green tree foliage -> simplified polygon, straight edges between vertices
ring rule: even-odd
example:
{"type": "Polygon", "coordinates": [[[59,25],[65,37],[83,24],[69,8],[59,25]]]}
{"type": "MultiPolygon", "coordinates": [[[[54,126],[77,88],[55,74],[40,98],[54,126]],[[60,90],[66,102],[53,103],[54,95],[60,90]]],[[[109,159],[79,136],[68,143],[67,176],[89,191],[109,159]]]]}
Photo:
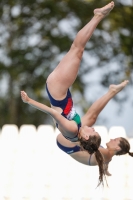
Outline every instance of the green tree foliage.
{"type": "MultiPolygon", "coordinates": [[[[49,103],[45,90],[45,85],[46,79],[49,74],[56,66],[62,57],[69,49],[74,37],[79,30],[91,19],[94,9],[105,5],[105,1],[101,1],[65,0],[29,0],[25,1],[19,0],[1,0],[0,5],[0,79],[1,88],[0,95],[0,114],[1,118],[0,122],[0,126],[6,123],[14,123],[19,126],[25,123],[29,124],[30,123],[37,125],[44,123],[48,120],[51,122],[46,114],[36,110],[22,103],[20,96],[20,91],[24,90],[33,98],[48,105],[49,103]]],[[[83,98],[85,84],[82,77],[87,73],[99,67],[103,68],[113,62],[117,62],[120,66],[121,71],[117,69],[116,71],[106,70],[101,79],[101,84],[106,86],[113,80],[121,81],[121,79],[130,78],[133,68],[133,6],[125,6],[121,4],[117,4],[115,8],[107,18],[100,23],[92,38],[90,43],[87,44],[86,51],[90,57],[94,57],[97,62],[93,63],[88,58],[87,62],[83,58],[81,70],[74,85],[74,90],[80,92],[83,98]]]]}

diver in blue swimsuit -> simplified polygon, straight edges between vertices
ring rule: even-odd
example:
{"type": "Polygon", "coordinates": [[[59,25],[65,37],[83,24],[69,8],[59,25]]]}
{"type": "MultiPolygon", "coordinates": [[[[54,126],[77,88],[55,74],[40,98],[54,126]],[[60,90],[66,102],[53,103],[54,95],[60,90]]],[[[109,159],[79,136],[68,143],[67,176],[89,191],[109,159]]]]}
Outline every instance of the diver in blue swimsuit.
{"type": "MultiPolygon", "coordinates": [[[[108,166],[111,161],[113,156],[129,154],[129,156],[133,157],[133,152],[130,152],[130,144],[127,139],[122,137],[118,137],[118,138],[111,139],[110,141],[106,143],[106,148],[105,148],[101,146],[100,145],[99,150],[102,154],[104,159],[104,171],[107,176],[111,176],[110,172],[108,170],[108,166]]],[[[95,154],[96,153],[90,154],[86,151],[80,148],[79,144],[77,144],[73,143],[69,141],[60,133],[57,137],[57,146],[64,152],[71,156],[72,158],[81,163],[90,166],[96,166],[97,164],[95,154]]]]}
{"type": "Polygon", "coordinates": [[[28,97],[28,95],[23,91],[21,91],[21,96],[23,101],[36,108],[48,114],[53,117],[57,124],[58,128],[63,135],[65,137],[69,140],[73,142],[79,141],[82,148],[87,151],[91,154],[95,153],[97,162],[98,163],[100,175],[99,176],[99,182],[102,183],[104,174],[103,165],[103,158],[98,148],[99,148],[101,142],[101,138],[99,134],[91,127],[87,125],[88,118],[93,121],[96,119],[90,116],[86,113],[83,117],[81,122],[80,116],[75,111],[69,88],[71,87],[75,80],[77,76],[79,70],[80,64],[82,57],[86,44],[91,37],[93,33],[100,21],[108,15],[115,5],[113,1],[102,8],[98,8],[94,10],[94,15],[90,22],[85,25],[77,34],[68,52],[49,76],[48,75],[46,86],[47,91],[51,104],[51,108],[32,99],[28,97]]]}

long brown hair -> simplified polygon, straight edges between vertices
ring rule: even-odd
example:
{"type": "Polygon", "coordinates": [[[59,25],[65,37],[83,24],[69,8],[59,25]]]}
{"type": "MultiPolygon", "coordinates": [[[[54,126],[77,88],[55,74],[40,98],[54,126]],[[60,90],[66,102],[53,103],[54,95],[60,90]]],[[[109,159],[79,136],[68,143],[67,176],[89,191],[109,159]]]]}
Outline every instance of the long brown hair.
{"type": "Polygon", "coordinates": [[[98,164],[99,168],[99,180],[98,187],[102,182],[102,185],[104,185],[103,178],[105,175],[103,166],[104,164],[104,160],[102,155],[98,149],[101,143],[101,137],[99,136],[95,136],[96,135],[92,136],[89,136],[89,138],[90,139],[86,140],[82,138],[79,139],[80,143],[81,149],[83,149],[87,151],[88,151],[89,154],[91,154],[95,153],[96,160],[98,164]]]}
{"type": "Polygon", "coordinates": [[[120,140],[119,147],[122,149],[115,154],[118,155],[123,155],[127,153],[131,156],[133,157],[133,152],[129,152],[130,150],[130,145],[128,141],[129,140],[124,139],[126,138],[120,137],[120,140]]]}

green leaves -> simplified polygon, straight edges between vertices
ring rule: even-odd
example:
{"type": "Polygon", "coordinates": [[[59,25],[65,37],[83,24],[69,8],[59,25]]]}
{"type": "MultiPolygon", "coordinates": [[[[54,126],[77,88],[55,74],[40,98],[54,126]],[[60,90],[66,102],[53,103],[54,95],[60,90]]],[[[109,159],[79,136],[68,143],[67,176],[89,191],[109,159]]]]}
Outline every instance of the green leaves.
{"type": "MultiPolygon", "coordinates": [[[[19,0],[16,1],[12,0],[8,1],[2,0],[0,2],[0,77],[4,77],[6,83],[7,83],[5,95],[0,95],[0,116],[3,116],[4,120],[0,120],[0,126],[10,122],[19,125],[26,123],[33,123],[36,125],[43,123],[50,118],[42,112],[30,108],[21,101],[20,94],[20,90],[25,90],[38,101],[49,104],[45,90],[45,85],[46,79],[49,74],[56,66],[60,60],[60,55],[64,55],[69,49],[76,34],[93,16],[93,10],[97,7],[104,6],[105,1],[96,2],[98,1],[66,0],[29,0],[25,1],[19,0]]],[[[86,47],[86,54],[96,60],[98,60],[95,64],[90,60],[83,59],[78,77],[73,87],[73,91],[79,91],[84,97],[85,82],[84,84],[83,76],[94,69],[100,67],[101,69],[105,66],[115,61],[122,66],[123,71],[113,75],[114,77],[130,77],[133,69],[133,6],[125,6],[121,4],[117,4],[113,11],[100,23],[90,41],[86,47]]],[[[103,78],[102,84],[106,86],[110,84],[109,71],[103,78]]],[[[1,90],[5,90],[2,84],[1,85],[1,90]]]]}

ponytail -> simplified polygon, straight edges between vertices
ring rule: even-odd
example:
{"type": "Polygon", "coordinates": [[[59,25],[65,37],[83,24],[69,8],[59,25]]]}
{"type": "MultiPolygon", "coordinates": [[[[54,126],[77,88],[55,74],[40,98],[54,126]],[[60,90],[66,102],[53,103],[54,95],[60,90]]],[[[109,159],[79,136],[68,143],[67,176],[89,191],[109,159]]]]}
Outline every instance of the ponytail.
{"type": "Polygon", "coordinates": [[[128,153],[132,158],[133,156],[133,152],[128,152],[128,153]]]}
{"type": "Polygon", "coordinates": [[[106,180],[106,178],[103,165],[104,165],[104,159],[102,155],[98,149],[95,153],[95,157],[99,167],[99,182],[97,186],[98,187],[101,183],[104,187],[103,177],[105,177],[106,180]]]}
{"type": "Polygon", "coordinates": [[[103,176],[105,175],[104,168],[104,160],[102,155],[98,149],[100,145],[101,141],[101,137],[99,136],[97,136],[93,135],[95,136],[90,136],[88,140],[86,140],[82,138],[79,139],[80,143],[81,149],[85,150],[90,154],[96,153],[95,154],[96,160],[99,167],[99,182],[97,188],[102,182],[102,185],[104,185],[103,180],[103,176]]]}
{"type": "Polygon", "coordinates": [[[130,144],[127,139],[126,139],[122,137],[120,137],[120,143],[119,144],[120,150],[116,152],[116,155],[123,155],[128,153],[132,158],[133,156],[133,152],[129,152],[130,150],[130,144]]]}

